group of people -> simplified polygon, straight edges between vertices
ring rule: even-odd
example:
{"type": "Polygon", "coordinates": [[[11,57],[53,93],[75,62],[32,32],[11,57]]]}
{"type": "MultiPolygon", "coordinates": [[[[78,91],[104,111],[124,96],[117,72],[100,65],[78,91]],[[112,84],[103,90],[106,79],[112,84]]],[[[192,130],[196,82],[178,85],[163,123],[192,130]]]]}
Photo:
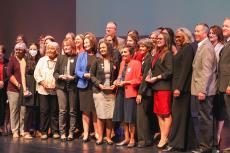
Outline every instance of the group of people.
{"type": "Polygon", "coordinates": [[[17,38],[14,50],[11,54],[8,61],[5,56],[6,51],[3,45],[0,45],[0,65],[1,123],[3,132],[12,131],[13,138],[23,137],[27,139],[33,139],[30,130],[33,129],[41,133],[41,139],[47,139],[51,134],[53,138],[69,141],[74,140],[76,129],[82,129],[81,139],[84,143],[89,142],[92,130],[96,139],[96,144],[100,145],[105,142],[109,145],[113,144],[113,137],[119,134],[123,131],[124,133],[116,144],[117,146],[138,147],[144,147],[152,145],[158,135],[160,137],[155,146],[164,151],[185,151],[192,148],[194,153],[211,152],[214,146],[218,149],[221,139],[221,133],[226,115],[230,119],[230,41],[230,18],[225,18],[222,27],[215,25],[210,27],[204,23],[199,23],[195,26],[194,35],[186,27],[179,28],[174,32],[171,28],[160,27],[154,31],[147,37],[139,39],[139,33],[135,30],[128,30],[126,40],[117,36],[117,24],[112,21],[107,23],[105,36],[98,41],[93,33],[79,34],[67,33],[60,47],[53,37],[49,35],[40,38],[39,45],[31,43],[27,49],[25,38],[21,34],[17,38]],[[6,124],[10,121],[10,130],[6,124]],[[6,108],[9,103],[9,109],[6,108]]]}

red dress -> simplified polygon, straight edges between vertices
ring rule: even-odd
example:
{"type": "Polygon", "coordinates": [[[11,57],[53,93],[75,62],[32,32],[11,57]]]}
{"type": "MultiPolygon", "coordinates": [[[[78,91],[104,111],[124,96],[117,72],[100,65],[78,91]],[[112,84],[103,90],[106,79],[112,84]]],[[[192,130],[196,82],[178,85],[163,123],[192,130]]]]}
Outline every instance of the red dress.
{"type": "Polygon", "coordinates": [[[154,95],[153,93],[154,99],[154,109],[153,107],[154,113],[156,113],[158,115],[167,115],[171,113],[171,91],[165,90],[166,91],[161,90],[159,91],[154,91],[154,95]]]}

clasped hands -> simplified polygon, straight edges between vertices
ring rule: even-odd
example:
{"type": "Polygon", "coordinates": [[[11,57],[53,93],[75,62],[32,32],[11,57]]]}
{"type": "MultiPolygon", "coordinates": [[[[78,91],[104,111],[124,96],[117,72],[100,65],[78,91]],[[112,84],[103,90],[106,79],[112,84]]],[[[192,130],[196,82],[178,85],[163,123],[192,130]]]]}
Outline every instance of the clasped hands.
{"type": "Polygon", "coordinates": [[[76,78],[70,75],[59,75],[59,79],[67,81],[75,80],[73,79],[76,78]]]}

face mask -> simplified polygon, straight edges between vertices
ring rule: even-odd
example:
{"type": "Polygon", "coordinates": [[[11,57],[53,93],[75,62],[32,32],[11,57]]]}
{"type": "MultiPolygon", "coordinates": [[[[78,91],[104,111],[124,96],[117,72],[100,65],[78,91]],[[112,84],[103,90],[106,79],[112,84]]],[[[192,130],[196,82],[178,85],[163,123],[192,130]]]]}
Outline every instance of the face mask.
{"type": "Polygon", "coordinates": [[[37,50],[29,50],[29,54],[33,57],[35,57],[37,54],[37,50]]]}

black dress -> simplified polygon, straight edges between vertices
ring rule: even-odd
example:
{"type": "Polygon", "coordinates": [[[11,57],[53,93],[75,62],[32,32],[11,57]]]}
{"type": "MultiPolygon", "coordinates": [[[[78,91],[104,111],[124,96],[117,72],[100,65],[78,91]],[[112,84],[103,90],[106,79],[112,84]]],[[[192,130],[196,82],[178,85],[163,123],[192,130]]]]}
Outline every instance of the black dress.
{"type": "MultiPolygon", "coordinates": [[[[79,96],[80,106],[80,110],[84,112],[91,112],[96,111],[94,102],[93,97],[92,83],[89,79],[88,81],[88,85],[87,88],[83,89],[80,89],[79,87],[79,96]]],[[[87,69],[90,70],[91,66],[95,60],[96,58],[96,56],[95,55],[91,55],[87,54],[87,69]]]]}

